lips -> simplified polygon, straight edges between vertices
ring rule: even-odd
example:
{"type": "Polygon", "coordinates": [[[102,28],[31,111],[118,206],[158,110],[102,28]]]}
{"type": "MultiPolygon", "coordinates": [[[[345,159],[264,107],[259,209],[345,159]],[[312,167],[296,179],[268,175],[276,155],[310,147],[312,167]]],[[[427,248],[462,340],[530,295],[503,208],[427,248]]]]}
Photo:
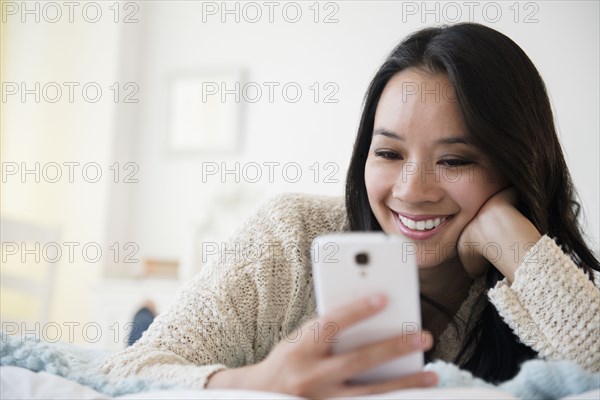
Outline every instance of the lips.
{"type": "Polygon", "coordinates": [[[402,234],[414,240],[426,240],[438,233],[448,222],[454,215],[420,215],[402,214],[392,211],[393,214],[398,227],[402,234]]]}

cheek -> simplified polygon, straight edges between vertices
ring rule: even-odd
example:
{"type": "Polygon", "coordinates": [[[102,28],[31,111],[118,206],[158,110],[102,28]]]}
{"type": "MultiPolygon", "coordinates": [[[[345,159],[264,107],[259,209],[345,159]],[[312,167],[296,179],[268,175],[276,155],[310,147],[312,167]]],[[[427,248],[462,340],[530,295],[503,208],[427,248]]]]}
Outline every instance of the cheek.
{"type": "Polygon", "coordinates": [[[483,196],[477,192],[467,185],[461,187],[457,185],[452,189],[456,189],[452,195],[454,201],[460,206],[461,214],[468,219],[471,219],[476,213],[484,202],[483,196]]]}
{"type": "Polygon", "coordinates": [[[457,182],[447,186],[447,191],[452,197],[456,203],[460,205],[461,211],[470,218],[473,218],[486,201],[505,186],[501,180],[497,179],[487,179],[486,175],[479,173],[470,176],[469,179],[461,179],[457,182]]]}
{"type": "Polygon", "coordinates": [[[381,165],[375,160],[369,157],[366,162],[364,176],[367,193],[371,207],[373,210],[377,207],[377,203],[383,201],[390,196],[392,191],[395,180],[395,177],[393,169],[381,165]]]}

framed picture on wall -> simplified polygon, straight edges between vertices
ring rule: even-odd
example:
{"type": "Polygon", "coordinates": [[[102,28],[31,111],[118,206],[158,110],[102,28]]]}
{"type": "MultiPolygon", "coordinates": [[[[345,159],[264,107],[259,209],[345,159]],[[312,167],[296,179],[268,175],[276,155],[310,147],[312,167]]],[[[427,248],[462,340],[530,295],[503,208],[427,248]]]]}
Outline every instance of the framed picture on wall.
{"type": "Polygon", "coordinates": [[[179,153],[183,152],[198,153],[236,153],[241,149],[242,107],[241,98],[238,94],[243,86],[243,74],[241,70],[223,69],[216,69],[172,76],[169,85],[169,108],[168,147],[170,151],[179,153]]]}

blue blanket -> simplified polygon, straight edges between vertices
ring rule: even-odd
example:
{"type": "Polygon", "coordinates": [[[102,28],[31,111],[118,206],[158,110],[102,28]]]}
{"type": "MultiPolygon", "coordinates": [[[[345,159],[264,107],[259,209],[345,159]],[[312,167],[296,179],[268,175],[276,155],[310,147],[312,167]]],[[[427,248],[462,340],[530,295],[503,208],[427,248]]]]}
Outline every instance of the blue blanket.
{"type": "MultiPolygon", "coordinates": [[[[30,337],[20,338],[6,335],[0,331],[0,365],[22,367],[36,372],[41,371],[55,374],[89,387],[108,396],[115,396],[152,390],[175,389],[180,387],[173,383],[151,381],[135,378],[112,380],[99,372],[98,368],[110,353],[106,351],[82,348],[71,344],[39,342],[30,337]]],[[[517,398],[536,399],[556,399],[600,388],[600,373],[589,373],[570,361],[553,361],[531,360],[524,363],[515,378],[496,386],[474,377],[468,372],[460,369],[455,365],[440,361],[427,364],[426,369],[434,371],[440,376],[439,387],[479,387],[494,388],[510,393],[517,398]]]]}
{"type": "Polygon", "coordinates": [[[173,389],[179,386],[165,382],[158,382],[135,378],[127,378],[116,380],[111,380],[105,375],[99,372],[99,367],[111,352],[105,350],[89,349],[66,343],[52,343],[37,341],[32,337],[27,336],[23,338],[6,335],[0,331],[0,366],[12,366],[25,368],[37,372],[42,371],[54,374],[76,382],[109,396],[117,396],[151,390],[173,389]]]}

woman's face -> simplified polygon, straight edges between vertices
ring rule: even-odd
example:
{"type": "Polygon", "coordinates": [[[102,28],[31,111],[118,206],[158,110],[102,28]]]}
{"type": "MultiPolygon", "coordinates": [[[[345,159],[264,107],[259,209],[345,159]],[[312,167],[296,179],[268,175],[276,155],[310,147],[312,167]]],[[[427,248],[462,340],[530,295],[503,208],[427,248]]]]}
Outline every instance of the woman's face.
{"type": "Polygon", "coordinates": [[[413,240],[416,247],[407,247],[407,251],[415,251],[419,268],[433,267],[456,257],[456,244],[462,231],[477,213],[481,206],[494,194],[507,185],[483,154],[468,141],[460,111],[446,74],[432,75],[418,69],[407,69],[395,75],[385,87],[376,110],[373,134],[365,169],[365,180],[370,206],[378,222],[386,233],[400,234],[413,240]]]}

